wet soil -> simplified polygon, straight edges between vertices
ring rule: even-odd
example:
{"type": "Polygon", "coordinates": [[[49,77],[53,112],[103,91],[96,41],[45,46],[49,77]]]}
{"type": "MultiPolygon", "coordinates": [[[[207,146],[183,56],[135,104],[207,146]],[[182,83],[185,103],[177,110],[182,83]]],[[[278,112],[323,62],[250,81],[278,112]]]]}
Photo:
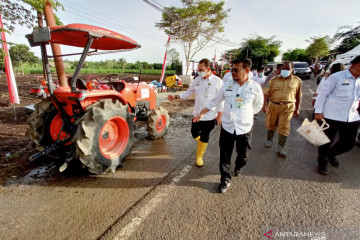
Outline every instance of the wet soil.
{"type": "MultiPolygon", "coordinates": [[[[25,106],[35,104],[42,100],[30,96],[30,89],[33,87],[39,86],[43,75],[35,74],[29,74],[31,75],[17,76],[16,78],[20,100],[20,104],[16,104],[14,109],[12,104],[9,103],[9,97],[6,76],[2,75],[0,78],[0,185],[5,185],[7,181],[21,178],[21,176],[25,175],[32,169],[45,164],[49,164],[49,160],[45,159],[36,161],[34,164],[27,159],[36,152],[31,141],[25,134],[28,126],[27,119],[31,113],[31,110],[26,109],[25,106]],[[16,112],[16,120],[15,117],[14,110],[16,112]]],[[[189,111],[188,107],[193,105],[193,99],[187,100],[177,100],[170,103],[166,99],[166,95],[169,93],[161,93],[157,95],[162,105],[171,113],[189,111]]],[[[161,77],[157,75],[142,75],[140,80],[147,81],[151,81],[161,77]]],[[[121,76],[139,76],[136,74],[124,74],[121,76]]],[[[98,74],[99,78],[105,77],[107,74],[98,74]]],[[[89,75],[82,75],[81,78],[86,79],[89,75]]],[[[56,83],[56,78],[54,75],[55,81],[56,83]]]]}

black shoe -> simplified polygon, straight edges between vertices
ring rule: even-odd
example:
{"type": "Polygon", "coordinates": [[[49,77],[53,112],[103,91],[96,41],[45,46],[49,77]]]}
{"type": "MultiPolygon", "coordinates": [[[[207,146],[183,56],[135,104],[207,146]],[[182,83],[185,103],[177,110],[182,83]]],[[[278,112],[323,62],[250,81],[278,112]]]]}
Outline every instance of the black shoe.
{"type": "Polygon", "coordinates": [[[328,175],[329,172],[328,171],[327,165],[321,165],[319,164],[318,166],[318,170],[317,170],[319,174],[326,175],[328,175]]]}
{"type": "Polygon", "coordinates": [[[330,164],[335,167],[339,167],[339,161],[335,158],[331,159],[329,159],[330,164]]]}
{"type": "Polygon", "coordinates": [[[225,193],[227,189],[230,185],[230,181],[223,181],[219,186],[219,193],[225,193]]]}
{"type": "Polygon", "coordinates": [[[239,176],[240,174],[241,169],[237,169],[239,170],[234,170],[234,174],[235,176],[239,176]]]}

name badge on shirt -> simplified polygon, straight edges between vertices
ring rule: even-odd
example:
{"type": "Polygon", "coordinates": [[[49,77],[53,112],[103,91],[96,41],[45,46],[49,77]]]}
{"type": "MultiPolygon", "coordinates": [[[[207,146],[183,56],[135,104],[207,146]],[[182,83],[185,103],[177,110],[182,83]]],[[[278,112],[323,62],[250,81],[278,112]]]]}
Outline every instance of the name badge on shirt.
{"type": "Polygon", "coordinates": [[[349,85],[349,82],[348,81],[344,81],[346,82],[342,83],[342,85],[349,85]]]}
{"type": "Polygon", "coordinates": [[[239,108],[243,106],[243,100],[245,100],[241,97],[236,97],[236,106],[239,108]]]}

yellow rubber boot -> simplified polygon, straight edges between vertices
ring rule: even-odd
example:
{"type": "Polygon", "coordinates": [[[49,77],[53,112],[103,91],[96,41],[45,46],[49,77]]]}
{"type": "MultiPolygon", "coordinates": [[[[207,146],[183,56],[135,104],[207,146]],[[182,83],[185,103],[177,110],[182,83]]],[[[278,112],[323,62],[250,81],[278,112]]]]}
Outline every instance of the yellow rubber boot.
{"type": "Polygon", "coordinates": [[[203,156],[207,147],[208,143],[203,143],[205,142],[198,141],[198,144],[196,156],[196,165],[199,167],[203,166],[203,156]]]}
{"type": "Polygon", "coordinates": [[[194,138],[198,143],[200,139],[200,136],[199,136],[195,138],[194,138]]]}

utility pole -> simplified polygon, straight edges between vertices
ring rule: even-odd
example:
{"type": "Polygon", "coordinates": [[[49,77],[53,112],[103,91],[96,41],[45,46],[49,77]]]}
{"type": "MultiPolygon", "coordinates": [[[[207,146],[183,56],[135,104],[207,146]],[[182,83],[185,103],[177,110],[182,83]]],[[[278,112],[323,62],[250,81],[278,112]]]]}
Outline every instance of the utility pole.
{"type": "Polygon", "coordinates": [[[246,58],[248,58],[248,44],[247,47],[246,58]]]}
{"type": "MultiPolygon", "coordinates": [[[[60,86],[67,87],[68,85],[67,81],[66,74],[62,57],[54,57],[62,55],[60,45],[58,44],[51,43],[51,46],[54,58],[55,66],[57,74],[58,79],[60,86]]],[[[56,25],[55,19],[51,3],[47,0],[44,9],[44,14],[46,22],[48,27],[55,27],[56,25]]]]}

